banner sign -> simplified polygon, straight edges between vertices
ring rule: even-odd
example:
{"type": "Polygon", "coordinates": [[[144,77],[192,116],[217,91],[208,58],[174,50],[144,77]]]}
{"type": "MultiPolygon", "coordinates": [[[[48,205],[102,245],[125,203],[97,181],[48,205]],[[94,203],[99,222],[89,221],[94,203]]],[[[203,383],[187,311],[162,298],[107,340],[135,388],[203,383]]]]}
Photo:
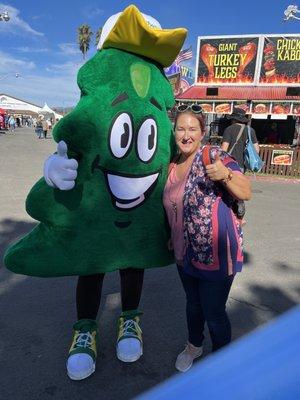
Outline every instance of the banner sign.
{"type": "Polygon", "coordinates": [[[283,85],[296,86],[300,86],[300,34],[284,34],[280,35],[254,35],[198,37],[198,48],[197,52],[195,85],[211,85],[215,86],[228,85],[271,85],[278,86],[283,85]]]}
{"type": "Polygon", "coordinates": [[[272,153],[271,165],[285,165],[289,166],[292,165],[293,159],[293,151],[291,150],[273,150],[272,153]]]}
{"type": "Polygon", "coordinates": [[[294,36],[267,36],[263,38],[264,43],[263,44],[262,58],[259,82],[263,84],[281,84],[285,85],[289,84],[300,84],[300,35],[296,35],[294,36]]]}
{"type": "Polygon", "coordinates": [[[254,83],[257,66],[257,59],[259,40],[259,36],[247,36],[233,37],[218,38],[216,37],[206,38],[198,38],[197,70],[196,79],[196,84],[215,84],[219,85],[234,84],[252,84],[254,83]]]}
{"type": "Polygon", "coordinates": [[[193,84],[194,80],[194,70],[191,68],[187,66],[183,65],[178,65],[174,63],[169,67],[164,69],[166,75],[170,82],[172,86],[174,95],[177,96],[182,93],[183,93],[193,84]]]}
{"type": "Polygon", "coordinates": [[[180,85],[181,81],[180,72],[172,75],[170,75],[168,77],[168,79],[171,85],[174,95],[175,96],[180,94],[180,85]]]}

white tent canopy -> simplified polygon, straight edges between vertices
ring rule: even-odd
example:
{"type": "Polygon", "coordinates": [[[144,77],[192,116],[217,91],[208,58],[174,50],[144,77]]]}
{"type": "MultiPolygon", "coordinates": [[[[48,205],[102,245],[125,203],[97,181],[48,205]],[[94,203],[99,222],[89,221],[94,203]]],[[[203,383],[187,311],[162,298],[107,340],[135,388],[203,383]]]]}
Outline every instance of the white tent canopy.
{"type": "Polygon", "coordinates": [[[56,119],[61,119],[63,116],[57,113],[48,106],[46,102],[43,107],[39,112],[39,114],[43,115],[46,118],[50,118],[52,117],[56,119]]]}

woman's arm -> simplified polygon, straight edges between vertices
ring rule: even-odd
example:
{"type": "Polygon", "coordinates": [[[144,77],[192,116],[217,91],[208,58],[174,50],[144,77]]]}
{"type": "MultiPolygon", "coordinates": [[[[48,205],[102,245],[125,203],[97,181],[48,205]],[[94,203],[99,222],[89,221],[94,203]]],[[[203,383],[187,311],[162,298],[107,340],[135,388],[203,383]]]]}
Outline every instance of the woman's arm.
{"type": "Polygon", "coordinates": [[[206,166],[206,171],[210,179],[213,181],[222,183],[225,189],[233,196],[239,200],[250,200],[251,196],[251,185],[249,179],[241,173],[236,171],[232,171],[224,165],[218,155],[213,164],[206,166]]]}

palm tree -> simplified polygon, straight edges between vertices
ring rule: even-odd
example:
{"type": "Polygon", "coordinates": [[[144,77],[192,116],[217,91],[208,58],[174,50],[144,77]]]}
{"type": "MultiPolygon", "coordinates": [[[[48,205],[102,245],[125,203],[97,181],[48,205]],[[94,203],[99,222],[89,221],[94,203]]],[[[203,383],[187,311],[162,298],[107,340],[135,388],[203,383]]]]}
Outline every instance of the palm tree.
{"type": "Polygon", "coordinates": [[[80,50],[83,54],[83,58],[85,59],[86,58],[86,54],[89,49],[91,38],[91,37],[93,34],[89,25],[85,24],[83,24],[77,29],[78,33],[78,41],[80,50]]]}
{"type": "Polygon", "coordinates": [[[100,40],[101,35],[102,31],[102,27],[98,29],[96,33],[96,43],[95,41],[96,46],[97,46],[100,40]]]}

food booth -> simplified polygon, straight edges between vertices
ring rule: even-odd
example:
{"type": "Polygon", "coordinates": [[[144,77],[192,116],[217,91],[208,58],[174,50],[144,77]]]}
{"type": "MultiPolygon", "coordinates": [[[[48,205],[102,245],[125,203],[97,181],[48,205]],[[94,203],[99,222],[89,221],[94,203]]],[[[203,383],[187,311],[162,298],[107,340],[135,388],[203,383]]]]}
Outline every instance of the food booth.
{"type": "Polygon", "coordinates": [[[226,117],[236,107],[244,109],[249,116],[250,124],[255,130],[260,146],[260,154],[265,163],[262,173],[285,176],[300,177],[300,35],[259,35],[204,37],[198,37],[197,61],[194,85],[176,97],[177,103],[196,102],[201,105],[206,116],[207,126],[207,133],[212,143],[219,143],[222,139],[223,132],[230,122],[226,117]]]}

